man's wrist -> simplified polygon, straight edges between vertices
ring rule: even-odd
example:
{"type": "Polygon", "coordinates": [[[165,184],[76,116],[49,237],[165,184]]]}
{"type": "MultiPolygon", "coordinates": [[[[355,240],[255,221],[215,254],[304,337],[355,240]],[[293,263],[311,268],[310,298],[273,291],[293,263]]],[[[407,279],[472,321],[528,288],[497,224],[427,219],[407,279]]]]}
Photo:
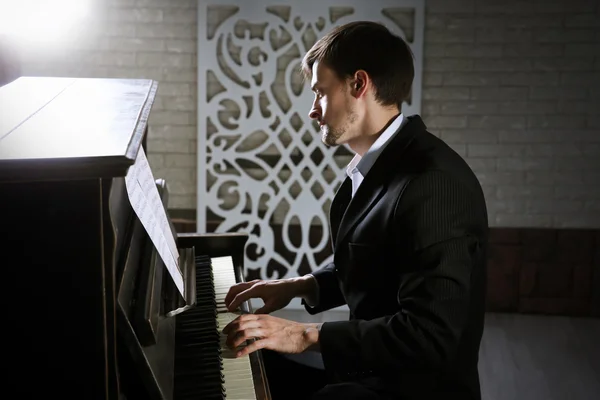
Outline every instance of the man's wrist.
{"type": "Polygon", "coordinates": [[[307,346],[306,350],[316,351],[320,351],[320,344],[319,340],[321,327],[323,323],[308,323],[304,332],[304,335],[308,345],[307,346]]]}
{"type": "Polygon", "coordinates": [[[309,274],[296,278],[292,278],[296,287],[295,293],[295,297],[299,297],[310,303],[314,304],[317,290],[316,279],[310,274],[309,274]]]}

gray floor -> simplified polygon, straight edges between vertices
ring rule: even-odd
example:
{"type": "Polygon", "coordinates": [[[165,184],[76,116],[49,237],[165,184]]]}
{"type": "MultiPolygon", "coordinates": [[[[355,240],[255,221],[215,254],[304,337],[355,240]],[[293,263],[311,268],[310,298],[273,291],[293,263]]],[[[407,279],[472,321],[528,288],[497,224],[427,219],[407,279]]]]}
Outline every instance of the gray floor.
{"type": "MultiPolygon", "coordinates": [[[[483,400],[600,400],[600,319],[591,319],[527,315],[499,314],[488,314],[486,318],[486,326],[480,352],[480,372],[483,400]]],[[[332,313],[322,316],[310,316],[303,311],[284,310],[273,314],[278,316],[306,322],[346,319],[346,313],[332,313]]]]}
{"type": "Polygon", "coordinates": [[[535,400],[539,399],[552,400],[600,400],[600,320],[561,317],[490,314],[487,318],[480,354],[480,369],[483,399],[488,400],[518,400],[522,399],[535,400]]]}

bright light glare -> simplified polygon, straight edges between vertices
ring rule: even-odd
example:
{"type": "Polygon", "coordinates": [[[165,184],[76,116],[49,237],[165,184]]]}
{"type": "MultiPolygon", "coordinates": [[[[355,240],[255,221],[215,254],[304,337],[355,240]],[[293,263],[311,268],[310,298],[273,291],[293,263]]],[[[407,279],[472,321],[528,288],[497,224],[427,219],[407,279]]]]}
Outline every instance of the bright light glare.
{"type": "Polygon", "coordinates": [[[0,33],[12,37],[34,41],[52,41],[64,36],[74,27],[82,22],[90,10],[89,0],[0,0],[0,33]]]}

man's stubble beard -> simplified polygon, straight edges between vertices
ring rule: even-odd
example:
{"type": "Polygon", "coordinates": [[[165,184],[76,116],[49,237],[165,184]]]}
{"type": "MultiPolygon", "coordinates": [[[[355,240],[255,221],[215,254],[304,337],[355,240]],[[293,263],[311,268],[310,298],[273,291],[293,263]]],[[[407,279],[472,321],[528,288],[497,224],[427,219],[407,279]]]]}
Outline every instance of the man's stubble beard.
{"type": "Polygon", "coordinates": [[[350,109],[347,118],[342,126],[335,128],[331,128],[326,124],[322,129],[322,140],[326,145],[331,146],[336,146],[339,144],[338,141],[349,129],[356,121],[358,116],[354,109],[350,109]]]}

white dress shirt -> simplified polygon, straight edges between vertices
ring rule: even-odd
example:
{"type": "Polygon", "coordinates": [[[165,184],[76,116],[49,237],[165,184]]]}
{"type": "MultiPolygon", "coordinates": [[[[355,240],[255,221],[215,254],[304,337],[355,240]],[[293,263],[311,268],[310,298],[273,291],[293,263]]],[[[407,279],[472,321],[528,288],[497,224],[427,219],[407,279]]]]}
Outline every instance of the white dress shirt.
{"type": "Polygon", "coordinates": [[[355,193],[367,174],[387,145],[391,140],[402,125],[404,120],[403,114],[399,114],[377,139],[369,149],[362,157],[358,154],[356,154],[348,165],[346,171],[347,175],[352,179],[352,197],[354,197],[355,193]]]}

